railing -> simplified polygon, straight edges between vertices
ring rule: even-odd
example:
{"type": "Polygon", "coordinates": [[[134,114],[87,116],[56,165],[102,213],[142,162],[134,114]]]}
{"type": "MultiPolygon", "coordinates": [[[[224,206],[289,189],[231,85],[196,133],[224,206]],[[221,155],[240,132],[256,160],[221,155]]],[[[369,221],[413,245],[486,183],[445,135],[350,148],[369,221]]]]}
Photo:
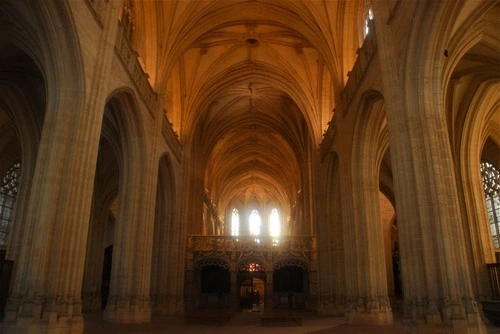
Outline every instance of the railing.
{"type": "Polygon", "coordinates": [[[342,103],[342,108],[344,117],[347,112],[355,94],[357,91],[360,82],[365,75],[366,71],[371,60],[377,49],[375,33],[375,27],[371,19],[368,23],[369,27],[369,33],[366,37],[361,48],[357,50],[358,56],[352,69],[348,74],[348,79],[346,85],[340,94],[342,103]]]}
{"type": "MultiPolygon", "coordinates": [[[[151,86],[148,79],[149,78],[148,74],[144,72],[142,66],[138,60],[138,55],[136,51],[134,51],[125,33],[125,29],[119,29],[117,40],[115,46],[115,50],[129,74],[129,75],[153,119],[155,117],[155,113],[159,107],[159,101],[158,96],[151,86]]],[[[182,146],[178,136],[173,129],[172,123],[167,118],[164,110],[163,117],[163,123],[162,134],[164,138],[179,162],[182,160],[182,146]]]]}
{"type": "Polygon", "coordinates": [[[182,146],[179,140],[178,136],[173,129],[173,126],[167,118],[164,111],[162,133],[164,138],[179,162],[182,160],[182,146]]]}
{"type": "Polygon", "coordinates": [[[115,46],[115,50],[128,72],[130,77],[134,83],[141,97],[148,109],[152,117],[155,118],[154,112],[158,110],[158,102],[159,104],[158,96],[151,86],[148,79],[149,77],[147,73],[145,73],[138,59],[138,54],[132,47],[126,36],[124,36],[124,29],[120,28],[117,36],[117,40],[115,46]]]}
{"type": "Polygon", "coordinates": [[[492,291],[492,296],[494,300],[500,300],[500,266],[499,262],[494,264],[488,264],[487,267],[489,272],[490,280],[492,291]]]}
{"type": "Polygon", "coordinates": [[[328,129],[324,132],[322,141],[320,144],[320,152],[321,160],[323,161],[326,155],[329,151],[332,144],[336,136],[337,132],[337,124],[335,110],[331,121],[328,124],[328,129]]]}
{"type": "Polygon", "coordinates": [[[244,252],[252,251],[286,253],[293,256],[303,256],[305,252],[312,252],[316,250],[316,240],[314,236],[284,236],[280,237],[260,236],[217,236],[195,235],[188,236],[187,249],[191,252],[209,252],[213,251],[218,252],[235,252],[239,251],[244,252]]]}

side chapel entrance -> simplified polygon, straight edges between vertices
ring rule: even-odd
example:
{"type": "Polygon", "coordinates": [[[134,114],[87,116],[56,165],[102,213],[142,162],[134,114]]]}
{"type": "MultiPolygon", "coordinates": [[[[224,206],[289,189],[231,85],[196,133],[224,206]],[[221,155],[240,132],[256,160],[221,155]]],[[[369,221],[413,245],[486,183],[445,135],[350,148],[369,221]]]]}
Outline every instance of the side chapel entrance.
{"type": "Polygon", "coordinates": [[[266,285],[266,275],[264,270],[258,263],[248,262],[239,268],[238,276],[239,288],[239,307],[243,310],[259,311],[264,308],[264,304],[266,291],[265,287],[266,285]]]}

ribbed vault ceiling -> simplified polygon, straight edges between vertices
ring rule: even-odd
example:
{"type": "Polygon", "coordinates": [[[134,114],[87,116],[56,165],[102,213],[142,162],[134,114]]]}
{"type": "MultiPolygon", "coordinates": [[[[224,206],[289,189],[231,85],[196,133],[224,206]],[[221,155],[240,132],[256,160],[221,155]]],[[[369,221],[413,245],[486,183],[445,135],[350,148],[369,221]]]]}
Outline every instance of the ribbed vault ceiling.
{"type": "Polygon", "coordinates": [[[147,1],[137,4],[137,34],[144,36],[136,38],[139,51],[157,89],[165,92],[167,116],[179,134],[184,147],[201,158],[204,186],[211,193],[221,216],[229,203],[237,201],[245,203],[252,199],[263,203],[278,202],[288,215],[306,175],[308,152],[316,149],[333,114],[334,100],[343,84],[346,66],[351,67],[355,52],[346,57],[344,49],[357,49],[355,24],[346,22],[344,13],[355,17],[363,6],[364,1],[206,1],[185,0],[181,1],[147,1]],[[348,31],[352,38],[339,38],[348,31]]]}

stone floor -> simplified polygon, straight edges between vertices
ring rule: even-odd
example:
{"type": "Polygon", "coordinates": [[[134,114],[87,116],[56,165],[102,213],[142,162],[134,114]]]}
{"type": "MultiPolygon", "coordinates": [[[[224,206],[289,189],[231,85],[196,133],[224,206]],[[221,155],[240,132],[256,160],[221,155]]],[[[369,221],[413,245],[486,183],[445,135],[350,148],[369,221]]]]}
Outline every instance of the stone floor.
{"type": "MultiPolygon", "coordinates": [[[[278,326],[261,326],[259,312],[237,312],[227,323],[222,326],[212,325],[185,325],[183,317],[153,317],[151,323],[139,325],[135,324],[110,324],[103,321],[100,314],[91,314],[85,315],[85,326],[84,333],[93,334],[136,333],[163,333],[212,334],[256,334],[256,332],[266,334],[277,334],[281,333],[292,334],[304,333],[315,334],[324,334],[328,333],[337,334],[393,334],[404,333],[404,328],[401,320],[396,317],[394,325],[388,326],[349,326],[344,323],[344,318],[340,317],[330,317],[320,318],[313,316],[304,316],[302,327],[278,326]]],[[[500,328],[488,325],[486,334],[500,334],[500,328]]],[[[433,331],[433,333],[450,333],[444,330],[433,331]]],[[[419,333],[426,334],[428,331],[421,331],[419,333]]]]}

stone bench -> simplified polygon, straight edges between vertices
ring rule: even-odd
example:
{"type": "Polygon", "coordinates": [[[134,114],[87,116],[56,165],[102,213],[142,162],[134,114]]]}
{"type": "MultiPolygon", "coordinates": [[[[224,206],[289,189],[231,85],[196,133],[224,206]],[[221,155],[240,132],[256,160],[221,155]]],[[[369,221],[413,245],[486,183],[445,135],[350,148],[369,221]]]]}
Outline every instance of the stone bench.
{"type": "Polygon", "coordinates": [[[187,311],[184,316],[185,324],[192,324],[213,325],[217,325],[221,326],[230,320],[233,314],[233,310],[229,309],[198,309],[200,310],[187,311]]]}
{"type": "Polygon", "coordinates": [[[275,325],[282,326],[302,326],[302,317],[296,313],[288,311],[265,311],[261,313],[261,325],[266,326],[271,326],[275,325]]]}

